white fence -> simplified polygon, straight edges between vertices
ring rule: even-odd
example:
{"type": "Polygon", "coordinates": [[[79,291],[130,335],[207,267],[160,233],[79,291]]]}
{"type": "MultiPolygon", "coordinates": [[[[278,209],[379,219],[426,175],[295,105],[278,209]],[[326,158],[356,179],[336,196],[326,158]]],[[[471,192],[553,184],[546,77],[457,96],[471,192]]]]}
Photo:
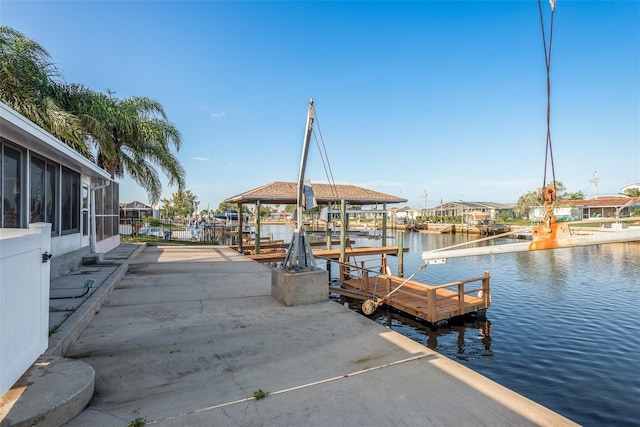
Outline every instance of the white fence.
{"type": "Polygon", "coordinates": [[[43,223],[31,224],[29,229],[0,229],[0,396],[10,389],[13,385],[48,347],[50,270],[48,259],[42,255],[51,251],[51,225],[43,223]]]}

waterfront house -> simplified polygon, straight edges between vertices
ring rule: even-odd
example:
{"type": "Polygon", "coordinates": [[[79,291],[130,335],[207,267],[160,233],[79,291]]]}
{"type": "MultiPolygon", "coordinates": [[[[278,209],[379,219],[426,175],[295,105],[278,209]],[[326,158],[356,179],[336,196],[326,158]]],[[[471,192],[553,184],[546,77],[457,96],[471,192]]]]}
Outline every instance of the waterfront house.
{"type": "Polygon", "coordinates": [[[514,204],[509,204],[490,202],[466,202],[461,200],[456,202],[444,202],[439,205],[422,209],[423,216],[436,217],[443,217],[447,218],[456,217],[462,218],[466,220],[470,214],[476,215],[481,214],[486,214],[486,220],[496,221],[502,215],[510,219],[514,218],[514,214],[513,210],[514,204]]]}
{"type": "MultiPolygon", "coordinates": [[[[589,219],[628,217],[632,216],[635,211],[640,210],[640,197],[629,197],[605,196],[595,199],[569,200],[558,200],[554,209],[554,215],[556,215],[558,221],[579,221],[589,219]]],[[[544,215],[542,207],[535,207],[530,210],[530,220],[535,221],[541,221],[544,215]]]]}
{"type": "Polygon", "coordinates": [[[53,278],[78,266],[83,256],[89,252],[104,253],[119,245],[119,186],[108,173],[26,118],[0,102],[0,162],[2,166],[0,180],[0,228],[28,228],[30,223],[42,222],[51,224],[51,274],[53,278]]]}
{"type": "Polygon", "coordinates": [[[134,201],[127,203],[120,203],[120,219],[127,221],[130,223],[133,221],[141,221],[145,217],[157,217],[159,212],[150,206],[138,201],[134,201]]]}
{"type": "Polygon", "coordinates": [[[564,206],[568,205],[577,207],[580,211],[582,219],[612,218],[623,217],[630,217],[635,211],[640,209],[640,197],[628,197],[606,196],[595,199],[575,200],[567,200],[558,202],[560,206],[564,206]]]}
{"type": "Polygon", "coordinates": [[[26,118],[0,102],[0,209],[0,396],[7,391],[48,347],[50,281],[78,267],[85,255],[89,259],[99,259],[98,253],[107,251],[119,245],[118,220],[118,205],[119,189],[108,173],[26,118]]]}

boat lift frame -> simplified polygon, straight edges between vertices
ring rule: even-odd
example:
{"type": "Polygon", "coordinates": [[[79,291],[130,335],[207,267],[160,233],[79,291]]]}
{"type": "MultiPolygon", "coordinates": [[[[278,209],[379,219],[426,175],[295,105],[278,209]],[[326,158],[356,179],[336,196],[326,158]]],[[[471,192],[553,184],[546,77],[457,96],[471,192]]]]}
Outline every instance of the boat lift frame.
{"type": "Polygon", "coordinates": [[[303,198],[305,173],[311,135],[315,118],[315,114],[313,98],[311,98],[309,102],[301,162],[299,172],[297,193],[296,229],[293,234],[291,243],[287,251],[284,263],[284,268],[289,271],[294,272],[303,270],[316,269],[316,265],[312,250],[304,229],[303,218],[303,211],[304,207],[303,198]]]}

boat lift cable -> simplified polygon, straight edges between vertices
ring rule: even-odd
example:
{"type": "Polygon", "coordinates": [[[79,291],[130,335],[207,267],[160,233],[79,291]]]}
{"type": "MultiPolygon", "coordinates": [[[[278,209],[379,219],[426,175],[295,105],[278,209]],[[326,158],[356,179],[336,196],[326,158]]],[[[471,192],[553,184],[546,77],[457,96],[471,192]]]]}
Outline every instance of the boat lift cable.
{"type": "Polygon", "coordinates": [[[316,121],[319,138],[316,134],[316,129],[313,130],[314,137],[318,148],[328,182],[329,182],[332,194],[335,197],[336,201],[339,201],[339,197],[335,183],[329,159],[324,141],[317,116],[316,114],[316,121]]]}
{"type": "Polygon", "coordinates": [[[640,229],[632,229],[610,233],[598,233],[580,237],[572,235],[569,225],[582,222],[556,222],[556,218],[553,212],[557,194],[552,145],[550,120],[551,114],[551,90],[550,73],[554,17],[556,0],[548,0],[551,6],[550,17],[549,39],[547,43],[542,2],[538,0],[545,60],[547,91],[547,128],[544,172],[542,192],[543,207],[546,226],[530,226],[531,238],[531,243],[518,243],[480,247],[475,247],[453,250],[452,249],[513,234],[515,231],[433,250],[423,252],[422,259],[427,262],[438,263],[445,263],[447,258],[530,251],[564,248],[623,242],[640,241],[640,229]],[[551,182],[547,184],[547,170],[550,162],[551,182]]]}
{"type": "Polygon", "coordinates": [[[541,0],[538,0],[542,38],[545,58],[547,97],[547,113],[546,118],[547,126],[544,171],[542,190],[542,196],[544,203],[544,207],[545,217],[548,218],[548,227],[551,228],[550,224],[556,220],[553,214],[553,206],[557,196],[557,190],[553,156],[551,132],[550,120],[551,116],[551,84],[550,73],[554,20],[554,16],[556,0],[548,0],[551,6],[548,45],[547,41],[541,0]],[[547,169],[548,163],[550,163],[551,175],[552,182],[547,185],[547,169]]]}

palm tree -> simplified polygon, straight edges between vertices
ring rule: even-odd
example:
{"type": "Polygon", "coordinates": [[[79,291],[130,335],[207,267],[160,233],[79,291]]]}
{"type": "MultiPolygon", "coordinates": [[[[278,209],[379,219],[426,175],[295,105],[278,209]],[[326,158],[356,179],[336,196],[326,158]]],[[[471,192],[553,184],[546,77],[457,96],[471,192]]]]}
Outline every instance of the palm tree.
{"type": "Polygon", "coordinates": [[[61,108],[52,92],[57,80],[60,76],[58,71],[51,61],[49,54],[37,43],[29,39],[19,32],[6,26],[0,26],[0,100],[19,113],[57,137],[88,158],[92,157],[88,147],[85,143],[83,129],[75,116],[61,108]]]}
{"type": "Polygon", "coordinates": [[[630,188],[626,189],[623,193],[620,194],[630,197],[640,197],[640,187],[635,187],[637,188],[630,188]]]}
{"type": "Polygon", "coordinates": [[[185,187],[185,171],[171,149],[179,150],[182,142],[180,131],[169,121],[161,104],[149,97],[133,97],[121,100],[111,92],[104,94],[95,92],[81,85],[74,84],[58,87],[60,99],[66,109],[76,115],[86,130],[91,144],[97,154],[96,163],[116,178],[122,178],[127,172],[141,187],[146,190],[151,203],[156,203],[160,198],[162,187],[156,166],[169,178],[169,185],[177,185],[180,191],[185,187]]]}
{"type": "Polygon", "coordinates": [[[185,187],[185,171],[170,148],[179,149],[182,141],[179,131],[168,119],[161,104],[148,97],[136,97],[120,100],[110,92],[106,94],[96,92],[81,85],[64,83],[46,51],[38,44],[16,31],[6,26],[0,26],[0,99],[10,107],[57,137],[110,173],[113,178],[122,178],[127,172],[147,193],[152,204],[159,200],[162,189],[157,167],[169,178],[169,185],[177,185],[180,191],[185,187]]]}

